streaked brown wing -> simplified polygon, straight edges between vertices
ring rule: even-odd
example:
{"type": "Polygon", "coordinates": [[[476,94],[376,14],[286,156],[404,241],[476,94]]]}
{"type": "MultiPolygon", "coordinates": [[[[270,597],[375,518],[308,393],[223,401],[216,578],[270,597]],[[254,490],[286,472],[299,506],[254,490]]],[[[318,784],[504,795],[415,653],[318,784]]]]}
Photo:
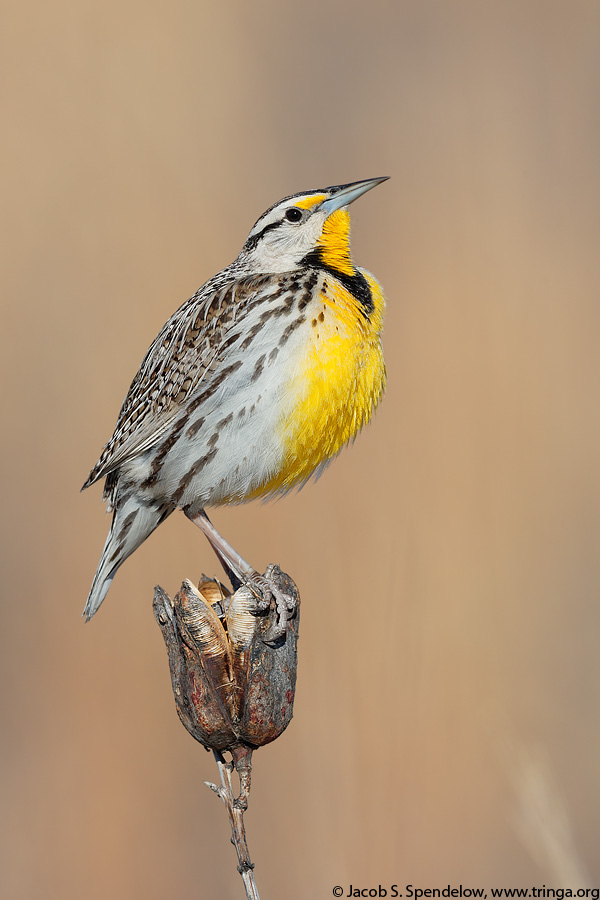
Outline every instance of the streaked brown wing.
{"type": "Polygon", "coordinates": [[[86,488],[118,467],[153,446],[170,426],[189,397],[200,385],[209,383],[218,371],[229,346],[239,337],[245,311],[256,297],[268,291],[272,276],[262,276],[237,280],[225,269],[181,306],[168,321],[150,347],[130,387],[120,411],[114,433],[82,488],[86,488]]]}

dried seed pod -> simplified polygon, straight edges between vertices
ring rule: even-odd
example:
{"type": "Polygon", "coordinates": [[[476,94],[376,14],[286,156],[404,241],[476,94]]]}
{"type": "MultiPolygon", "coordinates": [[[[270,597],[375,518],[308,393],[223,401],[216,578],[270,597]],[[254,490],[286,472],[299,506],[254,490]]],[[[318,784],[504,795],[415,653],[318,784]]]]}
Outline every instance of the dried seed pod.
{"type": "Polygon", "coordinates": [[[161,588],[155,588],[154,611],[167,647],[173,688],[178,714],[186,729],[205,746],[217,750],[228,748],[236,739],[222,682],[230,682],[228,659],[229,653],[223,629],[214,611],[206,603],[190,582],[184,582],[173,603],[161,588]],[[222,639],[215,640],[215,620],[222,633],[222,639]],[[196,636],[200,637],[201,645],[208,649],[201,651],[195,640],[196,636]],[[223,655],[227,663],[223,666],[223,655]]]}
{"type": "Polygon", "coordinates": [[[288,622],[285,640],[274,646],[267,640],[273,622],[264,618],[258,620],[258,625],[247,653],[245,678],[246,684],[237,730],[247,744],[259,746],[273,741],[285,730],[293,715],[297,666],[297,650],[300,602],[294,582],[277,567],[268,567],[269,577],[276,579],[281,590],[290,595],[298,596],[298,606],[295,614],[288,622]]]}
{"type": "Polygon", "coordinates": [[[215,610],[220,617],[225,614],[225,609],[228,605],[228,600],[230,596],[230,592],[218,581],[203,575],[198,587],[199,592],[203,597],[215,610]]]}
{"type": "Polygon", "coordinates": [[[224,713],[230,715],[230,703],[232,691],[231,661],[229,643],[223,625],[213,608],[188,579],[182,585],[180,592],[175,597],[174,608],[183,627],[182,632],[188,639],[186,643],[191,651],[199,653],[205,671],[215,691],[224,705],[224,713]]]}
{"type": "Polygon", "coordinates": [[[256,599],[248,587],[242,586],[231,598],[226,620],[230,651],[232,671],[235,686],[234,693],[234,708],[233,713],[237,724],[243,709],[248,683],[248,673],[250,656],[249,651],[257,631],[257,619],[256,615],[257,605],[256,599]]]}
{"type": "MultiPolygon", "coordinates": [[[[233,749],[241,746],[256,747],[274,740],[285,729],[292,716],[296,674],[299,600],[293,617],[288,621],[285,636],[273,645],[269,639],[277,612],[272,608],[268,615],[257,615],[256,599],[246,586],[241,586],[232,597],[224,598],[222,585],[204,578],[197,589],[186,580],[172,603],[160,587],[155,590],[154,610],[168,650],[174,694],[179,715],[187,730],[205,746],[216,750],[233,749]],[[229,600],[228,614],[220,618],[215,610],[229,600]]],[[[298,595],[294,583],[276,567],[270,567],[269,574],[285,593],[298,595]]]]}

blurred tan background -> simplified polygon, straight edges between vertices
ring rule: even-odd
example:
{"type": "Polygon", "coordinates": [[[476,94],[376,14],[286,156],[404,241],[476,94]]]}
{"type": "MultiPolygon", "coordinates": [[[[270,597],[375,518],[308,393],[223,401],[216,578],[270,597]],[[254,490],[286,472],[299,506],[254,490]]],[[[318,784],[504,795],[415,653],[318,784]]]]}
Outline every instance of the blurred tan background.
{"type": "Polygon", "coordinates": [[[86,627],[79,618],[109,524],[96,487],[80,497],[78,489],[110,436],[121,401],[148,345],[171,312],[238,252],[257,215],[288,192],[387,174],[393,179],[352,207],[354,258],[381,278],[390,301],[385,336],[390,389],[372,425],[315,486],[275,504],[220,510],[213,517],[232,542],[260,568],[275,560],[296,579],[304,598],[295,720],[280,741],[256,753],[254,787],[246,824],[264,898],[328,898],[334,885],[598,886],[600,881],[599,443],[600,6],[594,2],[409,2],[217,2],[58,2],[7,5],[0,37],[2,77],[3,426],[2,635],[2,897],[9,898],[238,898],[242,892],[224,810],[201,782],[216,777],[213,759],[194,743],[176,719],[164,647],[150,607],[155,582],[174,592],[183,578],[219,572],[206,542],[181,515],[175,515],[123,566],[99,615],[86,627]]]}

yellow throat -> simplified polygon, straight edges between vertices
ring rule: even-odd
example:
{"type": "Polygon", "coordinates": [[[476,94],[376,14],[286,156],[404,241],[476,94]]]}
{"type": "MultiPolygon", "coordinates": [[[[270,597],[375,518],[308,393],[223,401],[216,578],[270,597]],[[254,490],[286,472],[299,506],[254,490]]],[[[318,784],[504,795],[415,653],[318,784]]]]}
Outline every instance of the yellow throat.
{"type": "Polygon", "coordinates": [[[287,396],[293,398],[291,406],[281,423],[281,436],[284,448],[283,466],[257,493],[284,492],[305,482],[316,471],[316,475],[355,436],[370,419],[384,391],[386,375],[380,337],[385,307],[385,299],[380,285],[371,274],[352,265],[349,240],[350,218],[346,210],[338,210],[327,218],[317,249],[323,273],[321,286],[307,310],[305,328],[306,340],[299,366],[287,389],[287,396]],[[364,283],[371,302],[367,305],[352,292],[353,280],[364,283]]]}

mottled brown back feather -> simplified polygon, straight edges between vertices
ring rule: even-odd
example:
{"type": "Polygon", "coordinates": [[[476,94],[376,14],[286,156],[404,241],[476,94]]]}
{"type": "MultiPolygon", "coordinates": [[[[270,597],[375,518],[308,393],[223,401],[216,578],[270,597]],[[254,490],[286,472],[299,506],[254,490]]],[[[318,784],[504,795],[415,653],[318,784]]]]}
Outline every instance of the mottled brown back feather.
{"type": "MultiPolygon", "coordinates": [[[[83,486],[82,490],[114,471],[121,465],[154,445],[160,438],[201,383],[206,387],[218,372],[229,345],[239,337],[245,313],[263,299],[273,299],[273,289],[285,294],[289,289],[286,277],[269,275],[241,276],[234,263],[209,281],[173,314],[151,345],[130,387],[120,411],[113,436],[105,446],[97,463],[83,486]]],[[[113,486],[108,479],[105,493],[110,496],[113,486]]]]}

